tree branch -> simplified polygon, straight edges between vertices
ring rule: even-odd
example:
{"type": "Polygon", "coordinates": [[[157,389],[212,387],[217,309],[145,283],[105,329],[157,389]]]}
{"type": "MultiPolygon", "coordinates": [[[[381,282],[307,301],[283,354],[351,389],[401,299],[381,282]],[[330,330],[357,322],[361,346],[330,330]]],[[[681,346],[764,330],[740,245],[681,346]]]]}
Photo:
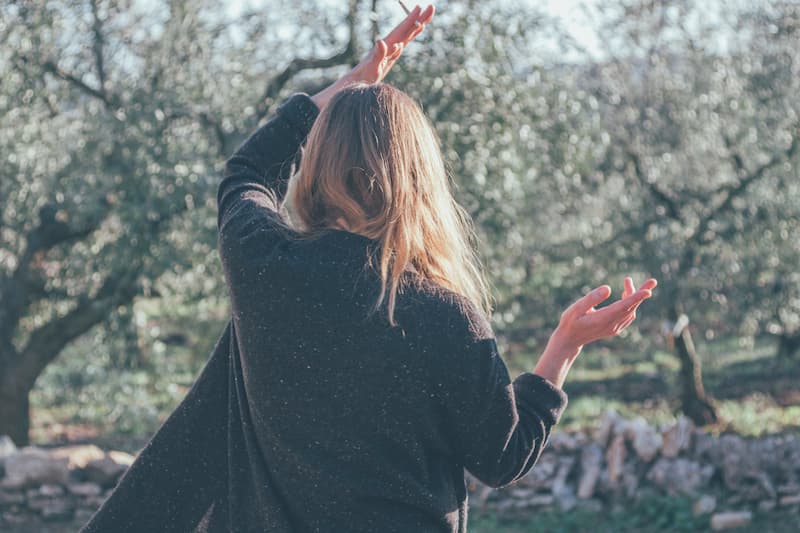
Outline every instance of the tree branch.
{"type": "Polygon", "coordinates": [[[9,341],[24,311],[34,300],[34,296],[42,297],[47,295],[36,289],[42,284],[35,283],[31,276],[31,265],[36,257],[40,257],[48,250],[56,246],[84,238],[97,229],[105,218],[107,212],[82,227],[72,227],[61,219],[61,214],[53,204],[47,204],[39,210],[39,224],[27,235],[25,248],[19,259],[18,263],[11,275],[0,278],[0,299],[4,303],[0,308],[0,342],[9,341]]]}
{"type": "Polygon", "coordinates": [[[138,264],[109,275],[97,293],[93,298],[83,297],[75,308],[63,316],[51,321],[31,332],[28,343],[21,351],[18,359],[16,379],[22,383],[28,384],[33,383],[41,372],[63,349],[68,343],[86,332],[106,317],[118,306],[132,301],[137,292],[137,280],[143,268],[138,264]]]}
{"type": "Polygon", "coordinates": [[[356,35],[356,13],[358,0],[350,0],[347,21],[349,33],[349,39],[343,51],[327,58],[294,58],[283,71],[269,81],[258,104],[256,105],[254,114],[255,122],[258,122],[266,116],[269,110],[268,103],[274,100],[290,79],[300,72],[306,70],[328,68],[334,66],[355,62],[357,56],[356,35]]]}
{"type": "Polygon", "coordinates": [[[639,155],[628,147],[625,152],[632,164],[634,170],[634,174],[642,186],[646,188],[655,199],[657,201],[666,208],[668,216],[674,220],[681,222],[682,220],[679,206],[677,200],[668,193],[660,188],[653,182],[647,179],[639,155]]]}
{"type": "Polygon", "coordinates": [[[94,37],[93,44],[93,51],[95,58],[95,64],[97,71],[100,87],[98,91],[106,97],[106,76],[103,55],[103,47],[104,41],[102,29],[102,22],[99,16],[98,9],[97,0],[90,0],[91,9],[93,18],[93,23],[92,28],[94,37]]]}
{"type": "Polygon", "coordinates": [[[111,98],[103,91],[90,86],[72,74],[65,71],[56,65],[54,61],[50,60],[45,60],[41,65],[44,70],[69,83],[76,87],[86,94],[100,100],[108,107],[112,106],[111,98]]]}
{"type": "Polygon", "coordinates": [[[731,207],[734,200],[745,192],[749,186],[763,177],[767,170],[786,160],[790,159],[797,153],[800,146],[800,128],[796,127],[790,146],[786,150],[776,153],[766,162],[752,172],[748,173],[742,157],[736,152],[731,152],[731,160],[739,176],[743,176],[737,183],[721,190],[724,198],[717,206],[713,208],[701,219],[692,235],[687,241],[685,249],[678,266],[678,271],[682,272],[693,263],[696,253],[696,247],[710,242],[711,238],[705,236],[708,229],[714,219],[731,207]]]}

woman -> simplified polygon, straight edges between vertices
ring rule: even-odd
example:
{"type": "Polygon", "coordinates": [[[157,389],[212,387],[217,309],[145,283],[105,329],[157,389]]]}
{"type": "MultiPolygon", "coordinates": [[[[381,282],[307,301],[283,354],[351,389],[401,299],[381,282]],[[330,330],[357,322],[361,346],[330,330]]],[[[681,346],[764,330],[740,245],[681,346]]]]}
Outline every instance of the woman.
{"type": "Polygon", "coordinates": [[[487,286],[469,241],[469,219],[452,198],[434,131],[411,98],[382,81],[407,44],[433,19],[434,8],[416,8],[345,77],[313,97],[297,93],[280,106],[276,116],[247,139],[227,163],[218,191],[219,248],[234,314],[195,387],[141,453],[84,531],[190,531],[365,532],[466,532],[467,501],[464,468],[493,488],[513,483],[532,469],[568,401],[561,384],[584,344],[617,334],[634,320],[637,306],[652,294],[654,279],[635,290],[629,277],[621,300],[600,310],[593,308],[611,295],[609,286],[601,286],[567,308],[535,368],[512,381],[500,356],[488,318],[487,286]]]}

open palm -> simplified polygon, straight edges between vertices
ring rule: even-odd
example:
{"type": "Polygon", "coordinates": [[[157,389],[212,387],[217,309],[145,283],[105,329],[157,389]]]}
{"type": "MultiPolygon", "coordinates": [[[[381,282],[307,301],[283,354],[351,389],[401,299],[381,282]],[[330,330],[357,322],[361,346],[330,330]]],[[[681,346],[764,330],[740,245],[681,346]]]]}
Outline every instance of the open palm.
{"type": "Polygon", "coordinates": [[[371,52],[349,73],[352,80],[368,83],[376,83],[382,81],[386,75],[399,58],[407,45],[424,30],[426,24],[432,20],[436,9],[430,4],[424,11],[418,5],[385,37],[377,41],[371,52]]]}

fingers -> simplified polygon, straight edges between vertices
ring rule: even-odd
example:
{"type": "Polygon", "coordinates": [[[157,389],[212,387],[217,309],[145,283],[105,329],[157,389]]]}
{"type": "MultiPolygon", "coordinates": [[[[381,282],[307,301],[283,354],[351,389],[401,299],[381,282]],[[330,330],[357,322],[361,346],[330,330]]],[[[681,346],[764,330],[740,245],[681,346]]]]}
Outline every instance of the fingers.
{"type": "Polygon", "coordinates": [[[386,58],[388,51],[388,46],[386,42],[382,39],[377,41],[374,49],[373,50],[374,55],[373,60],[378,63],[382,61],[386,58]]]}
{"type": "Polygon", "coordinates": [[[420,6],[416,5],[410,12],[403,21],[402,21],[387,35],[385,39],[388,43],[393,44],[404,40],[410,36],[416,28],[416,22],[418,21],[421,10],[420,6]]]}
{"type": "Polygon", "coordinates": [[[418,35],[422,32],[426,24],[432,20],[435,13],[435,6],[429,5],[423,12],[418,4],[397,27],[396,27],[387,35],[386,40],[390,46],[396,43],[403,43],[406,45],[418,35]]]}
{"type": "Polygon", "coordinates": [[[608,298],[611,293],[611,288],[606,284],[595,289],[582,298],[577,301],[571,306],[567,310],[568,313],[574,313],[579,316],[584,314],[608,298]]]}
{"type": "Polygon", "coordinates": [[[650,290],[654,289],[657,285],[657,280],[653,279],[655,278],[651,278],[641,285],[640,289],[645,289],[650,290]]]}
{"type": "Polygon", "coordinates": [[[631,295],[635,290],[634,284],[632,278],[626,277],[624,280],[624,289],[622,294],[622,298],[625,298],[631,295]]]}

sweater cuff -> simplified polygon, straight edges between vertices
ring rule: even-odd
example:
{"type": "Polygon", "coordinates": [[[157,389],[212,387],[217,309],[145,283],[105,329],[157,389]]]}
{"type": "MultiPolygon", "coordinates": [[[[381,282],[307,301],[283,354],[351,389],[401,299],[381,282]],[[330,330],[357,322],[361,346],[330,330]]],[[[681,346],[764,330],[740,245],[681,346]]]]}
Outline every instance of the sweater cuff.
{"type": "Polygon", "coordinates": [[[278,107],[277,112],[294,127],[306,134],[309,132],[320,111],[317,106],[308,94],[300,92],[294,94],[278,107]]]}
{"type": "Polygon", "coordinates": [[[519,375],[513,382],[514,390],[518,401],[523,397],[527,400],[526,403],[536,410],[550,426],[557,424],[567,406],[568,400],[567,394],[548,380],[536,374],[526,372],[519,375]]]}

